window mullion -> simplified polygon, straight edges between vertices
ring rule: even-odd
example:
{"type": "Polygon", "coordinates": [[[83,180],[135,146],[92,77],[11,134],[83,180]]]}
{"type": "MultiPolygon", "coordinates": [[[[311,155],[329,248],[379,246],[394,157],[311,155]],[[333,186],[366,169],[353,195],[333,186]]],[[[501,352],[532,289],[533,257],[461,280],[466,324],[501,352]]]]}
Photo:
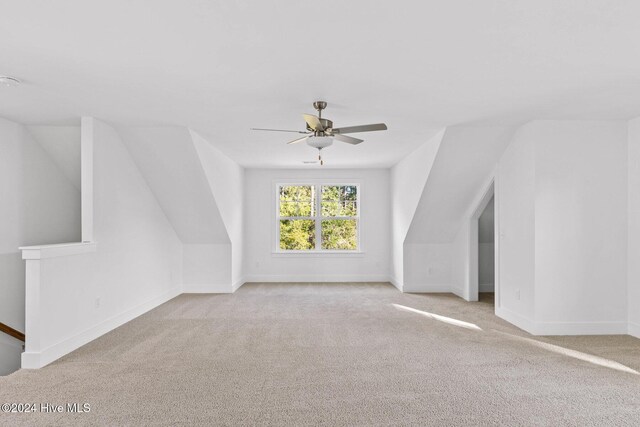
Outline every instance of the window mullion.
{"type": "Polygon", "coordinates": [[[321,202],[322,192],[321,194],[322,187],[319,185],[314,185],[316,201],[315,199],[316,206],[315,219],[315,225],[316,243],[315,250],[321,250],[322,246],[321,241],[322,236],[321,235],[321,222],[322,218],[321,211],[321,202]]]}

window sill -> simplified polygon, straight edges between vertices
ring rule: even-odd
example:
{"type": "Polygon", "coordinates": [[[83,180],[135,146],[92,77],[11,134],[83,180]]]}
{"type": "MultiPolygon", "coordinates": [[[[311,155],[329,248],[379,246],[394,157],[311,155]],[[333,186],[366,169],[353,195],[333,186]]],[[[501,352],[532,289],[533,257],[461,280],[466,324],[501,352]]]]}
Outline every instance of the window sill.
{"type": "Polygon", "coordinates": [[[364,257],[366,253],[363,251],[272,251],[272,257],[318,257],[322,258],[325,257],[329,258],[338,257],[364,257]]]}

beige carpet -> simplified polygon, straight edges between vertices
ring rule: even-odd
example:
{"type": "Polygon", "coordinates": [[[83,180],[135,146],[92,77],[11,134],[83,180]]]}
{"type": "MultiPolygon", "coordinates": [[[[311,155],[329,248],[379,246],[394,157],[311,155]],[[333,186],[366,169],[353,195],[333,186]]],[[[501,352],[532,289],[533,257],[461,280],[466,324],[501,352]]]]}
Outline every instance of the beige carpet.
{"type": "Polygon", "coordinates": [[[182,295],[39,371],[20,371],[0,379],[0,402],[91,403],[89,414],[0,414],[0,425],[261,425],[554,425],[640,425],[640,360],[640,340],[627,336],[534,338],[494,316],[490,299],[471,304],[451,295],[402,294],[387,284],[247,284],[233,295],[182,295]]]}

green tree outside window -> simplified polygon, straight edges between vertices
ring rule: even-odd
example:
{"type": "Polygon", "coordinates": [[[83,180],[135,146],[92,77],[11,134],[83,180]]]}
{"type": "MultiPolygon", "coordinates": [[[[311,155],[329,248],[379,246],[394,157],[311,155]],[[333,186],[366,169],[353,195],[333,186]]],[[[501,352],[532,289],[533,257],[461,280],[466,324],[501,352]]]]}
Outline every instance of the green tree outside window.
{"type": "Polygon", "coordinates": [[[354,185],[283,185],[278,188],[279,194],[278,212],[279,216],[279,233],[280,237],[279,246],[281,250],[295,250],[299,251],[314,250],[358,250],[358,205],[359,201],[358,186],[354,185]]]}

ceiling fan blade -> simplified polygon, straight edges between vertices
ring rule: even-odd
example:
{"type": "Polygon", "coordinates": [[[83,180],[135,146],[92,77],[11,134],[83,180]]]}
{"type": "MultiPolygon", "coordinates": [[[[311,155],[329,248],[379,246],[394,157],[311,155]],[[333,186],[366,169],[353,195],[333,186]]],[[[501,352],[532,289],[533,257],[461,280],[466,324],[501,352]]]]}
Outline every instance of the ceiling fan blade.
{"type": "Polygon", "coordinates": [[[334,134],[338,133],[341,134],[361,132],[376,131],[387,130],[386,124],[382,123],[374,124],[355,126],[338,128],[332,130],[334,134]]]}
{"type": "Polygon", "coordinates": [[[262,128],[252,128],[249,130],[266,131],[285,132],[299,133],[302,134],[308,134],[308,132],[292,130],[271,129],[262,128]]]}
{"type": "Polygon", "coordinates": [[[310,128],[316,131],[324,131],[325,129],[320,121],[318,117],[311,115],[307,114],[303,114],[303,117],[306,122],[310,128]]]}
{"type": "Polygon", "coordinates": [[[286,144],[293,144],[304,141],[304,140],[308,139],[308,136],[305,136],[291,141],[286,144]]]}
{"type": "Polygon", "coordinates": [[[349,136],[338,134],[334,134],[333,137],[334,138],[342,142],[348,143],[354,145],[356,145],[364,141],[362,139],[354,138],[349,136]]]}

